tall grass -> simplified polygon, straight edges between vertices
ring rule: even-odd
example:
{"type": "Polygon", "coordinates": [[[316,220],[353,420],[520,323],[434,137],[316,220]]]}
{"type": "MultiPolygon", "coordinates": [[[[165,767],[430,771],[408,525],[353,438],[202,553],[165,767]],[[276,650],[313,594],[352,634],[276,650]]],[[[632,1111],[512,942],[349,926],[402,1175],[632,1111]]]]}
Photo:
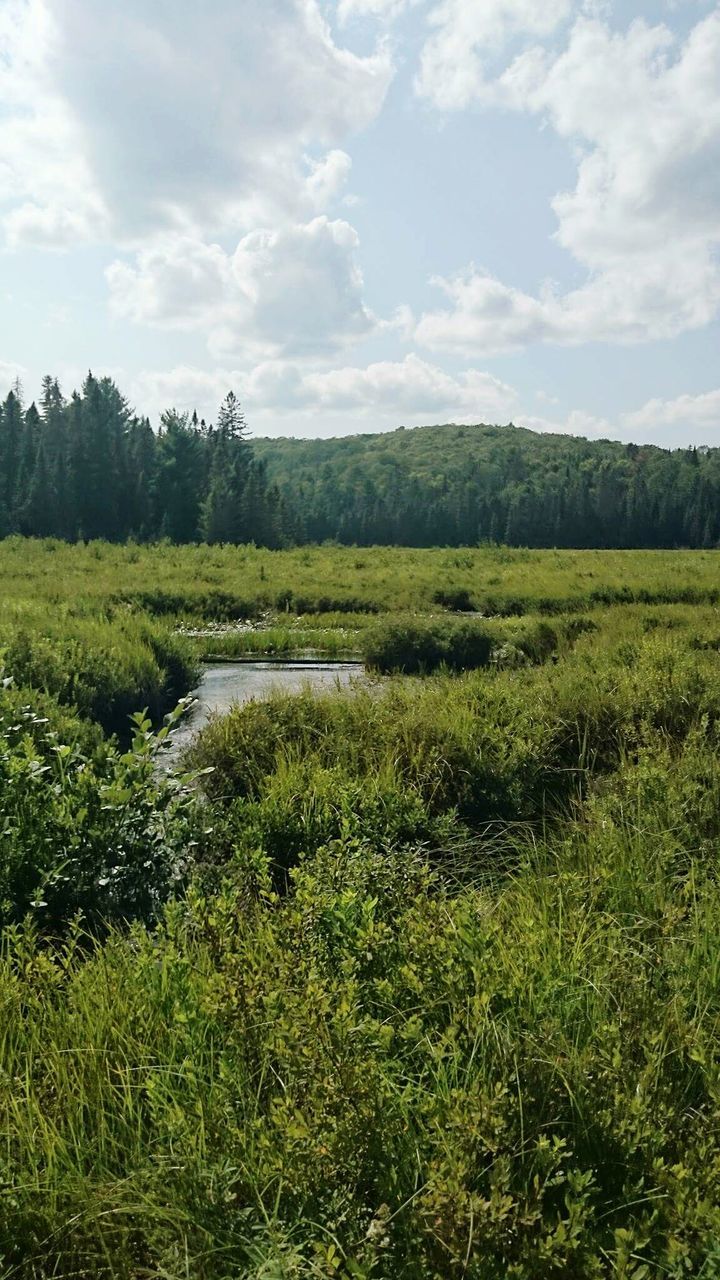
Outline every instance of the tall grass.
{"type": "Polygon", "coordinates": [[[360,613],[370,618],[377,612],[437,612],[438,604],[473,608],[485,614],[559,613],[618,604],[688,603],[692,605],[715,604],[720,600],[718,581],[719,552],[605,551],[532,551],[498,547],[442,549],[312,547],[272,552],[254,547],[160,546],[117,546],[103,543],[69,546],[56,541],[13,538],[0,542],[0,568],[5,600],[40,600],[53,608],[68,602],[74,609],[127,603],[143,612],[169,616],[187,614],[197,617],[254,618],[266,610],[292,614],[360,613]]]}
{"type": "Polygon", "coordinates": [[[359,657],[359,633],[354,629],[331,627],[309,627],[305,625],[284,626],[275,624],[252,630],[234,631],[218,631],[195,638],[193,646],[194,651],[206,659],[215,658],[230,660],[267,656],[281,656],[316,655],[329,659],[359,657]]]}
{"type": "Polygon", "coordinates": [[[380,856],[351,842],[331,847],[301,867],[284,902],[239,891],[172,910],[162,931],[115,937],[88,959],[74,936],[55,954],[40,952],[30,933],[7,934],[0,978],[3,1013],[0,1139],[12,1197],[0,1233],[6,1276],[387,1276],[402,1280],[473,1277],[714,1275],[720,1226],[717,1149],[718,1007],[717,881],[713,866],[679,848],[662,812],[642,831],[634,819],[656,777],[674,777],[669,805],[692,825],[693,798],[708,769],[707,742],[693,736],[672,759],[649,747],[577,825],[532,848],[505,884],[450,893],[418,858],[380,856]]]}
{"type": "Polygon", "coordinates": [[[127,730],[129,715],[146,707],[156,722],[193,686],[199,673],[190,642],[173,634],[167,626],[146,618],[125,614],[113,616],[74,616],[65,609],[49,616],[45,608],[26,609],[7,620],[0,619],[0,660],[7,674],[19,685],[51,695],[62,705],[74,709],[83,718],[96,721],[108,732],[127,730]]]}
{"type": "Polygon", "coordinates": [[[716,556],[611,553],[397,552],[323,548],[277,555],[248,548],[75,548],[13,541],[0,546],[0,643],[17,683],[0,692],[0,1274],[3,1280],[319,1280],[642,1280],[720,1277],[720,867],[720,622],[713,600],[716,556]],[[350,632],[407,662],[392,626],[405,627],[405,641],[482,634],[491,646],[478,670],[438,674],[359,679],[349,692],[269,698],[210,723],[191,752],[192,764],[210,770],[190,792],[181,780],[155,778],[150,722],[136,719],[134,751],[102,740],[137,696],[160,712],[172,692],[187,686],[200,642],[172,634],[181,619],[233,618],[232,601],[261,611],[285,592],[295,602],[365,604],[368,611],[254,620],[252,644],[350,632]],[[494,592],[504,618],[451,619],[461,589],[477,604],[494,592]],[[633,597],[677,599],[688,594],[707,603],[652,604],[633,597]],[[535,608],[563,601],[549,623],[535,608]]]}

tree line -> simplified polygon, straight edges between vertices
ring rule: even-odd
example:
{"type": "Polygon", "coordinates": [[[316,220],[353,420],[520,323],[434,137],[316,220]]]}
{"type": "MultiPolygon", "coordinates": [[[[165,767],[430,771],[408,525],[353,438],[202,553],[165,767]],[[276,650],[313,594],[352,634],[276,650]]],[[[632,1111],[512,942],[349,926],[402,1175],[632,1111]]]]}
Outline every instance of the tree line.
{"type": "Polygon", "coordinates": [[[146,417],[136,417],[113,381],[88,374],[80,391],[66,401],[56,378],[44,377],[40,402],[24,407],[21,387],[17,383],[0,407],[0,535],[52,536],[71,541],[94,539],[150,541],[165,538],[177,543],[200,541],[239,543],[253,541],[269,547],[282,546],[295,536],[277,487],[269,483],[264,462],[254,456],[242,410],[232,391],[224,400],[214,425],[174,410],[163,413],[157,433],[146,417]]]}
{"type": "Polygon", "coordinates": [[[55,377],[43,378],[41,400],[26,406],[17,384],[0,405],[0,535],[52,536],[71,541],[83,539],[229,543],[253,542],[270,548],[332,540],[349,545],[457,546],[491,542],[534,547],[715,547],[720,545],[720,449],[673,449],[536,433],[513,427],[447,425],[328,440],[249,440],[242,406],[230,391],[212,424],[173,409],[163,414],[156,432],[147,418],[135,415],[112,379],[88,375],[81,389],[66,400],[55,377]]]}

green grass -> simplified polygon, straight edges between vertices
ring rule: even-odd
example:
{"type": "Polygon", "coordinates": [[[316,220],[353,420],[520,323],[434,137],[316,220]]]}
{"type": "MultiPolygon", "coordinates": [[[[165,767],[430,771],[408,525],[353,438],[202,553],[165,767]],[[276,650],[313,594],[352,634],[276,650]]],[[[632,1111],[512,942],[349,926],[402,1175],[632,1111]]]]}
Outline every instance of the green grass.
{"type": "Polygon", "coordinates": [[[193,651],[205,659],[216,658],[231,660],[267,656],[284,656],[319,655],[326,659],[360,658],[360,632],[354,628],[322,627],[313,627],[305,625],[275,625],[262,626],[256,630],[228,631],[217,631],[211,634],[193,638],[193,651]]]}
{"type": "Polygon", "coordinates": [[[613,603],[718,603],[720,552],[592,551],[534,551],[500,548],[414,550],[406,548],[358,549],[327,546],[272,552],[252,547],[116,546],[104,543],[70,546],[55,541],[12,538],[0,543],[0,568],[5,602],[42,602],[54,607],[66,603],[75,611],[93,611],[123,601],[157,615],[189,615],[197,617],[254,617],[268,609],[295,614],[437,611],[438,596],[464,590],[472,607],[485,613],[560,612],[613,603]]]}
{"type": "Polygon", "coordinates": [[[0,1278],[9,1280],[517,1280],[718,1280],[720,1272],[720,613],[715,603],[716,553],[361,552],[328,548],[274,554],[249,549],[76,547],[14,541],[0,545],[0,642],[16,684],[0,689],[0,1278]],[[137,696],[160,714],[202,653],[345,652],[345,640],[388,669],[444,666],[428,675],[363,676],[350,691],[271,697],[210,723],[190,753],[202,791],[153,775],[155,741],[145,720],[130,751],[105,740],[137,696]],[[451,618],[435,596],[458,589],[496,594],[497,618],[451,618]],[[478,670],[449,671],[457,635],[485,637],[478,670]],[[189,639],[177,627],[227,622],[240,600],[254,627],[189,639]],[[289,588],[305,612],[279,615],[272,601],[289,588]],[[381,609],[310,609],[345,602],[381,609]]]}
{"type": "MultiPolygon", "coordinates": [[[[0,978],[5,1086],[0,1097],[3,1165],[13,1193],[0,1241],[8,1276],[389,1276],[410,1280],[470,1277],[716,1275],[720,1193],[717,1156],[718,892],[713,861],[688,857],[679,833],[667,831],[665,809],[640,832],[633,819],[671,762],[650,750],[586,814],[582,830],[561,827],[550,844],[537,844],[502,882],[449,892],[417,858],[373,854],[353,843],[334,846],[302,867],[283,902],[239,890],[173,910],[161,932],[116,936],[88,959],[73,938],[57,953],[42,952],[26,934],[9,935],[0,978]]],[[[720,782],[702,737],[689,740],[673,762],[672,815],[694,826],[693,798],[698,782],[720,782]]]]}

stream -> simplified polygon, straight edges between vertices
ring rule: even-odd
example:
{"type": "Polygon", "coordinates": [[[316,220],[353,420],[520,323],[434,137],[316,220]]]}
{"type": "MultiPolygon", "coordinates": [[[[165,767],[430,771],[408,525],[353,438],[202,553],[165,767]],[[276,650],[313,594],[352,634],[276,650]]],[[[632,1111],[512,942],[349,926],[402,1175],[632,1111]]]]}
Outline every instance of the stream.
{"type": "Polygon", "coordinates": [[[227,713],[233,706],[266,697],[275,692],[296,693],[308,687],[314,690],[324,690],[347,686],[353,678],[363,674],[363,664],[359,662],[337,663],[257,662],[226,662],[210,663],[205,666],[200,684],[192,693],[196,701],[191,711],[172,735],[172,743],[168,750],[163,752],[160,763],[162,770],[172,769],[185,749],[213,715],[227,713]]]}

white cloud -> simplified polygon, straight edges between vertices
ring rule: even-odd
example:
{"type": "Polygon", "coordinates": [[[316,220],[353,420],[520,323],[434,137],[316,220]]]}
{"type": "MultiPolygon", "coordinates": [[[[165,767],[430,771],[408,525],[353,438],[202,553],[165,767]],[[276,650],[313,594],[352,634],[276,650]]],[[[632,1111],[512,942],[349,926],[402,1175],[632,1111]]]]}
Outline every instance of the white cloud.
{"type": "Polygon", "coordinates": [[[36,244],[44,247],[60,247],[75,239],[101,235],[106,225],[106,211],[78,142],[76,127],[66,103],[53,88],[46,74],[46,62],[56,31],[45,0],[5,0],[0,9],[0,113],[3,122],[0,132],[0,212],[4,209],[5,236],[11,246],[22,243],[36,244]]]}
{"type": "MultiPolygon", "coordinates": [[[[209,371],[186,365],[179,365],[172,369],[161,371],[145,371],[128,382],[128,396],[137,413],[148,416],[155,425],[164,411],[174,407],[179,412],[191,413],[196,410],[199,416],[213,422],[218,407],[230,389],[237,390],[242,384],[244,375],[237,371],[222,369],[209,371]]],[[[125,389],[122,380],[120,384],[125,389]]]]}
{"type": "Polygon", "coordinates": [[[561,337],[561,329],[557,317],[553,316],[554,304],[551,300],[541,301],[507,285],[485,273],[472,268],[453,279],[433,278],[432,283],[443,290],[451,302],[449,307],[423,314],[417,326],[415,336],[419,343],[430,348],[482,353],[506,351],[536,341],[543,341],[561,337]]]}
{"type": "Polygon", "coordinates": [[[548,286],[537,297],[509,286],[474,267],[452,279],[435,278],[433,282],[447,294],[451,306],[424,313],[415,328],[415,338],[422,346],[480,356],[518,349],[530,344],[543,342],[571,346],[593,341],[630,344],[672,338],[689,329],[701,328],[712,320],[720,304],[720,270],[709,249],[701,245],[675,245],[667,255],[654,253],[638,254],[592,275],[583,287],[561,295],[548,286]]]}
{"type": "Polygon", "coordinates": [[[558,240],[582,261],[597,267],[615,263],[633,253],[665,248],[668,237],[680,236],[684,246],[720,239],[720,8],[693,28],[684,45],[678,50],[669,28],[636,22],[623,34],[615,34],[602,22],[583,19],[576,23],[565,51],[538,77],[528,79],[517,104],[547,115],[560,136],[583,142],[575,190],[559,194],[553,204],[559,220],[558,240]]]}
{"type": "Polygon", "coordinates": [[[352,166],[351,157],[341,149],[333,149],[320,160],[308,159],[309,173],[305,183],[307,193],[314,206],[321,210],[326,208],[332,201],[336,199],[345,186],[352,166]]]}
{"type": "Polygon", "coordinates": [[[397,17],[408,8],[418,3],[418,0],[339,0],[338,7],[338,19],[342,23],[354,16],[370,16],[390,20],[397,17]]]}
{"type": "Polygon", "coordinates": [[[92,201],[85,202],[84,208],[80,201],[75,208],[61,205],[51,200],[47,205],[27,202],[14,206],[5,216],[5,229],[8,246],[32,245],[39,248],[61,249],[88,238],[101,228],[103,220],[102,210],[99,204],[93,205],[92,201]]]}
{"type": "Polygon", "coordinates": [[[347,222],[320,216],[305,224],[252,232],[243,238],[232,255],[219,246],[185,237],[171,237],[139,252],[133,265],[116,260],[106,271],[114,314],[140,322],[169,328],[206,330],[211,353],[222,360],[244,353],[315,355],[331,352],[371,333],[377,323],[363,302],[363,280],[357,261],[358,235],[347,222]]]}
{"type": "Polygon", "coordinates": [[[720,445],[720,388],[706,393],[681,395],[673,399],[651,399],[639,409],[623,413],[614,421],[577,409],[558,420],[521,413],[514,418],[516,424],[537,431],[578,435],[592,439],[607,438],[642,444],[653,443],[666,448],[685,448],[694,445],[720,445]]]}
{"type": "Polygon", "coordinates": [[[583,410],[577,409],[572,411],[563,419],[557,421],[530,414],[520,413],[514,419],[515,425],[537,432],[559,434],[568,434],[591,439],[614,439],[618,437],[618,429],[606,419],[598,417],[583,410]]]}
{"type": "Polygon", "coordinates": [[[337,46],[315,0],[214,0],[211,17],[193,0],[151,6],[144,0],[125,0],[122,5],[93,4],[83,0],[6,0],[0,22],[0,60],[8,66],[0,90],[0,109],[6,113],[0,144],[0,200],[23,208],[11,214],[11,237],[47,244],[109,233],[115,239],[141,237],[158,228],[249,226],[310,210],[324,192],[334,193],[348,167],[337,144],[376,118],[394,70],[385,46],[362,58],[337,46]],[[319,167],[308,177],[304,157],[309,153],[319,167]]]}
{"type": "Polygon", "coordinates": [[[489,422],[508,421],[519,406],[516,390],[481,370],[469,369],[455,377],[411,354],[400,362],[379,362],[363,367],[343,367],[324,372],[286,361],[266,361],[247,372],[222,368],[208,372],[183,365],[166,372],[147,373],[136,379],[129,390],[138,410],[156,417],[169,406],[210,417],[231,386],[242,399],[254,434],[270,433],[311,434],[357,430],[377,430],[432,421],[489,422]]]}
{"type": "Polygon", "coordinates": [[[211,325],[226,309],[233,286],[231,257],[217,244],[210,244],[189,236],[171,236],[149,245],[137,254],[133,265],[118,259],[107,268],[106,275],[110,291],[111,307],[115,315],[140,323],[153,324],[169,328],[190,329],[211,325]]]}
{"type": "Polygon", "coordinates": [[[472,368],[454,376],[410,353],[402,362],[376,362],[364,368],[349,367],[303,375],[302,386],[304,395],[319,408],[388,416],[404,421],[461,420],[470,422],[508,420],[517,406],[518,398],[514,389],[487,373],[472,368]]]}
{"type": "Polygon", "coordinates": [[[639,433],[654,435],[660,428],[681,428],[689,442],[691,437],[696,443],[712,438],[716,444],[720,437],[720,388],[709,392],[694,395],[685,394],[671,400],[652,399],[639,409],[626,415],[625,422],[628,429],[639,433]]]}
{"type": "Polygon", "coordinates": [[[493,98],[496,94],[497,75],[492,74],[494,62],[505,54],[508,43],[519,37],[534,39],[549,36],[572,12],[574,0],[484,0],[474,3],[463,0],[443,0],[431,12],[429,19],[433,32],[424,45],[416,84],[418,92],[442,110],[456,110],[468,106],[472,101],[493,98]]]}
{"type": "MultiPolygon", "coordinates": [[[[574,25],[564,52],[554,57],[537,46],[521,54],[493,87],[498,101],[545,116],[560,135],[580,148],[576,188],[558,194],[552,203],[558,218],[557,239],[588,272],[585,284],[563,295],[548,286],[536,296],[509,286],[474,268],[453,279],[436,281],[450,297],[451,306],[422,316],[416,339],[428,347],[477,352],[509,349],[540,340],[572,345],[589,341],[634,342],[670,337],[711,322],[720,304],[720,15],[720,8],[695,26],[679,50],[669,29],[636,22],[622,35],[596,19],[580,18],[574,25]]],[[[480,97],[487,87],[477,67],[467,82],[480,97]]],[[[456,57],[461,58],[462,23],[455,23],[456,57]]],[[[457,76],[469,75],[470,62],[463,54],[457,76]]],[[[442,8],[449,20],[452,5],[442,8]]],[[[457,92],[455,106],[465,99],[457,92]]]]}

